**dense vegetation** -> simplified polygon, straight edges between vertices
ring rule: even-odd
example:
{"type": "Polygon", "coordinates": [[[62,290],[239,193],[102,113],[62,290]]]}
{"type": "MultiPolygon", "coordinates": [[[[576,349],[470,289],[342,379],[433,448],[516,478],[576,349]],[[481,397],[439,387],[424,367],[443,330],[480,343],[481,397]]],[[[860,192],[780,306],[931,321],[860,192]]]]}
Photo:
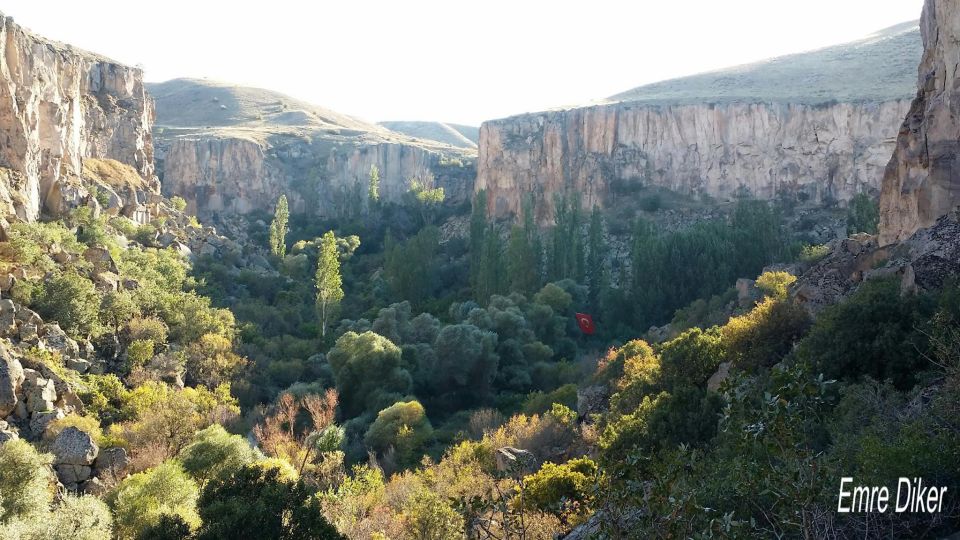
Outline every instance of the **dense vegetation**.
{"type": "MultiPolygon", "coordinates": [[[[832,513],[840,473],[883,484],[903,474],[954,487],[960,482],[957,396],[960,380],[958,288],[901,295],[898,281],[870,279],[848,300],[812,318],[787,295],[793,274],[762,269],[775,261],[808,263],[825,255],[826,248],[798,248],[778,209],[764,202],[743,199],[717,216],[672,229],[640,217],[615,236],[598,208],[585,214],[577,197],[558,198],[552,227],[538,227],[532,199],[515,225],[488,221],[481,192],[470,209],[443,204],[443,192],[413,181],[403,203],[388,203],[379,198],[379,171],[372,169],[367,189],[353,190],[335,220],[292,215],[283,197],[272,214],[244,219],[241,249],[185,258],[174,248],[159,248],[158,232],[172,227],[161,218],[144,225],[79,208],[60,222],[14,225],[2,251],[4,264],[29,268],[11,296],[95,349],[103,367],[81,376],[50,350],[28,353],[75,384],[85,409],[53,422],[35,446],[19,441],[0,444],[0,536],[16,538],[235,538],[256,533],[264,538],[551,538],[583,524],[611,537],[743,537],[906,536],[949,532],[958,525],[956,505],[936,518],[910,514],[882,519],[832,513]],[[116,477],[102,498],[52,494],[49,443],[66,426],[80,427],[103,449],[124,447],[131,459],[129,474],[116,477]],[[756,298],[743,300],[729,290],[738,277],[758,276],[756,298]],[[573,316],[592,313],[598,332],[585,335],[573,316]],[[132,286],[103,286],[106,272],[132,286]]],[[[850,210],[850,228],[866,230],[872,218],[863,200],[850,210]]]]}

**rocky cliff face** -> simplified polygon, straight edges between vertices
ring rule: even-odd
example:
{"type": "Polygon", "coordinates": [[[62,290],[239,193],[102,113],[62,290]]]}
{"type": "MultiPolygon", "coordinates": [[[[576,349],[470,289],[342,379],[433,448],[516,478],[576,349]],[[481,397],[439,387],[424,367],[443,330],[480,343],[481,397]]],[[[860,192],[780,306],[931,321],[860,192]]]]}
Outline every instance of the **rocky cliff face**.
{"type": "Polygon", "coordinates": [[[517,215],[523,199],[532,194],[541,224],[552,220],[554,195],[577,191],[585,208],[614,204],[618,198],[635,197],[639,188],[664,188],[691,195],[705,195],[726,201],[742,194],[768,199],[787,193],[812,202],[847,200],[862,191],[876,193],[902,117],[910,106],[912,71],[921,53],[916,23],[906,23],[853,43],[716,72],[640,87],[592,106],[522,115],[481,125],[476,190],[486,190],[490,212],[497,217],[517,215]]]}
{"type": "Polygon", "coordinates": [[[951,0],[926,0],[921,21],[924,50],[918,73],[918,92],[900,129],[895,151],[884,174],[881,197],[880,243],[884,245],[906,239],[919,229],[931,226],[939,218],[960,203],[960,77],[957,66],[960,59],[960,5],[951,0]]]}
{"type": "Polygon", "coordinates": [[[152,87],[157,101],[157,163],[165,194],[185,197],[191,210],[204,220],[222,214],[271,211],[280,195],[286,193],[292,212],[307,212],[322,216],[332,216],[366,200],[372,166],[379,170],[381,199],[398,202],[415,178],[429,187],[444,187],[447,202],[468,200],[473,191],[475,153],[471,150],[406,136],[266,90],[238,87],[209,81],[175,80],[152,87]]]}
{"type": "Polygon", "coordinates": [[[892,149],[897,122],[910,105],[905,99],[879,103],[847,103],[826,105],[748,104],[655,106],[621,103],[519,116],[485,123],[481,128],[476,189],[486,189],[489,207],[495,216],[516,215],[529,192],[538,203],[540,221],[552,219],[552,194],[577,191],[585,208],[610,203],[612,198],[629,195],[635,188],[657,186],[688,194],[699,194],[727,200],[745,192],[767,200],[787,191],[813,201],[849,199],[858,192],[878,188],[882,171],[892,149]]]}
{"type": "MultiPolygon", "coordinates": [[[[106,158],[132,167],[144,178],[153,179],[153,151],[150,127],[153,113],[152,104],[145,91],[141,71],[86,52],[33,35],[0,14],[0,216],[10,220],[36,220],[42,212],[58,213],[75,198],[85,195],[82,179],[84,158],[106,158]]],[[[159,186],[153,181],[148,188],[155,191],[159,186]]]]}

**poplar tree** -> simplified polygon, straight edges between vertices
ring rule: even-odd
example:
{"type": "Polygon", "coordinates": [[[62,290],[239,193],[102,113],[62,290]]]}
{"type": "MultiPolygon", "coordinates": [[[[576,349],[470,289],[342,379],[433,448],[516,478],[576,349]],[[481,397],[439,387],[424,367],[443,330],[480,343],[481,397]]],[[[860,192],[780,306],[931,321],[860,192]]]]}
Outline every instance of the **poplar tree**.
{"type": "Polygon", "coordinates": [[[316,303],[321,323],[321,336],[325,337],[327,323],[339,305],[344,296],[336,238],[332,231],[328,231],[321,239],[315,282],[317,293],[316,303]]]}
{"type": "Polygon", "coordinates": [[[269,238],[271,252],[282,259],[286,253],[285,237],[288,231],[289,210],[286,195],[281,195],[276,205],[274,218],[270,225],[269,238]]]}
{"type": "Polygon", "coordinates": [[[368,202],[371,206],[377,203],[380,198],[379,188],[380,182],[380,172],[378,166],[374,164],[371,167],[369,176],[368,197],[368,202]]]}
{"type": "Polygon", "coordinates": [[[606,265],[607,247],[603,231],[603,220],[599,208],[595,206],[591,215],[588,232],[586,264],[586,273],[589,299],[590,305],[596,308],[604,292],[609,286],[610,280],[606,265]]]}
{"type": "Polygon", "coordinates": [[[486,206],[486,194],[485,190],[481,190],[475,196],[473,202],[470,226],[469,248],[470,252],[470,283],[474,290],[478,290],[483,255],[484,239],[487,229],[486,206]]]}

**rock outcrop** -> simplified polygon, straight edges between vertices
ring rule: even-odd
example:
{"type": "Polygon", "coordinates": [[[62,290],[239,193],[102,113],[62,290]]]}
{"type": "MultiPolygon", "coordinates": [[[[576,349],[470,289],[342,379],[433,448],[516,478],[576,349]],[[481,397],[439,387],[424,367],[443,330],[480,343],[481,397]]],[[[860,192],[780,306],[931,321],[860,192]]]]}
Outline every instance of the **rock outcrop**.
{"type": "Polygon", "coordinates": [[[366,201],[371,167],[379,169],[381,199],[398,202],[415,178],[428,187],[443,187],[448,201],[457,202],[469,199],[473,191],[475,151],[403,135],[273,92],[206,81],[180,79],[150,86],[157,103],[157,165],[165,194],[185,197],[189,210],[205,221],[222,214],[231,215],[272,210],[281,193],[287,195],[292,212],[331,216],[366,201]]]}
{"type": "Polygon", "coordinates": [[[926,0],[920,26],[925,50],[919,68],[917,94],[900,129],[895,151],[884,174],[881,196],[880,244],[885,245],[908,238],[918,229],[931,226],[936,220],[960,203],[960,86],[958,59],[960,55],[960,5],[951,0],[926,0]]]}
{"type": "Polygon", "coordinates": [[[153,112],[152,104],[145,91],[140,70],[117,63],[109,59],[35,36],[0,14],[0,170],[0,219],[33,221],[43,212],[56,214],[88,195],[83,181],[85,157],[109,159],[131,167],[141,177],[151,182],[149,189],[158,190],[153,174],[153,152],[150,128],[153,112]]]}
{"type": "Polygon", "coordinates": [[[663,188],[687,194],[729,200],[744,194],[768,200],[786,193],[811,202],[848,200],[859,192],[877,193],[900,121],[910,106],[912,71],[921,52],[916,25],[904,25],[853,44],[643,87],[592,106],[528,114],[483,123],[480,133],[476,190],[486,190],[488,210],[495,217],[518,215],[524,198],[533,196],[541,224],[552,220],[554,195],[577,192],[584,207],[615,205],[618,199],[635,198],[642,188],[663,188]],[[829,78],[820,71],[830,68],[829,78]]]}

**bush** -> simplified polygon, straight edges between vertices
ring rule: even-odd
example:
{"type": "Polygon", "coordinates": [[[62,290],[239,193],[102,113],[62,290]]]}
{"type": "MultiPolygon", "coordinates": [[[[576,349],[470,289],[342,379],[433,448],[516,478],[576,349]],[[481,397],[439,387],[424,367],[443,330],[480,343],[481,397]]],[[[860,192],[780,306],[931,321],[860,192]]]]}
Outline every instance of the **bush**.
{"type": "Polygon", "coordinates": [[[410,374],[403,366],[401,360],[401,350],[394,343],[380,335],[368,331],[361,334],[348,332],[341,336],[327,355],[340,395],[340,400],[344,413],[349,417],[355,416],[363,412],[382,409],[408,393],[411,389],[412,381],[410,374]]]}
{"type": "Polygon", "coordinates": [[[51,478],[49,468],[52,459],[50,455],[38,453],[31,445],[22,439],[17,439],[0,445],[0,493],[3,497],[0,501],[0,523],[19,517],[26,517],[45,512],[53,497],[51,478]]]}
{"type": "Polygon", "coordinates": [[[788,272],[780,271],[768,271],[760,275],[755,282],[757,288],[759,289],[768,297],[780,300],[786,299],[788,287],[798,279],[788,272]]]}
{"type": "Polygon", "coordinates": [[[433,429],[427,417],[423,407],[417,400],[407,402],[399,402],[379,412],[376,419],[370,427],[365,436],[364,441],[367,446],[379,452],[384,452],[393,448],[398,458],[398,465],[405,467],[414,465],[418,462],[424,448],[430,443],[433,433],[433,429]]]}
{"type": "Polygon", "coordinates": [[[99,311],[101,299],[92,282],[76,273],[66,272],[44,281],[35,295],[34,305],[38,313],[46,320],[58,322],[63,330],[75,338],[81,338],[98,335],[101,331],[99,320],[99,311]]]}
{"type": "Polygon", "coordinates": [[[229,434],[221,425],[215,424],[196,433],[192,442],[181,451],[178,457],[185,471],[193,477],[202,488],[208,480],[218,478],[231,474],[242,467],[262,458],[261,454],[251,446],[249,442],[242,436],[229,434]]]}
{"type": "Polygon", "coordinates": [[[703,385],[716,371],[722,361],[723,353],[720,334],[716,327],[705,332],[696,327],[683,333],[674,339],[663,344],[660,348],[660,364],[665,384],[669,388],[683,384],[698,386],[703,385]]]}
{"type": "Polygon", "coordinates": [[[173,208],[181,212],[182,212],[187,208],[187,203],[185,199],[179,196],[175,196],[170,199],[173,208]]]}
{"type": "Polygon", "coordinates": [[[176,515],[193,528],[198,526],[200,521],[196,508],[198,489],[195,483],[177,463],[167,462],[144,472],[132,475],[123,480],[109,496],[108,500],[113,509],[116,521],[115,525],[118,536],[125,538],[134,538],[147,529],[158,524],[164,515],[176,515]]]}
{"type": "Polygon", "coordinates": [[[307,539],[326,540],[337,540],[345,538],[325,519],[318,500],[302,482],[296,483],[282,476],[279,469],[262,467],[257,465],[246,465],[231,475],[211,481],[204,490],[199,500],[199,512],[204,524],[197,534],[199,540],[224,540],[249,537],[254,530],[257,537],[285,540],[307,539]]]}
{"type": "Polygon", "coordinates": [[[784,300],[778,300],[768,297],[762,301],[747,314],[732,318],[720,331],[725,357],[736,366],[749,372],[776,364],[790,351],[796,341],[805,334],[810,326],[809,316],[802,307],[784,300]]]}
{"type": "Polygon", "coordinates": [[[524,479],[525,486],[524,503],[530,508],[551,513],[571,521],[574,525],[582,521],[589,515],[594,483],[596,482],[598,471],[597,464],[587,457],[570,460],[566,463],[559,465],[550,462],[544,463],[540,470],[524,479]]]}
{"type": "Polygon", "coordinates": [[[819,317],[807,337],[799,344],[798,355],[812,364],[816,370],[829,378],[855,381],[866,374],[880,381],[891,380],[898,389],[910,389],[916,380],[916,374],[929,364],[923,353],[928,347],[927,337],[919,330],[930,316],[935,306],[931,297],[913,295],[901,296],[899,281],[892,279],[876,279],[867,281],[844,302],[827,308],[819,317]]]}

